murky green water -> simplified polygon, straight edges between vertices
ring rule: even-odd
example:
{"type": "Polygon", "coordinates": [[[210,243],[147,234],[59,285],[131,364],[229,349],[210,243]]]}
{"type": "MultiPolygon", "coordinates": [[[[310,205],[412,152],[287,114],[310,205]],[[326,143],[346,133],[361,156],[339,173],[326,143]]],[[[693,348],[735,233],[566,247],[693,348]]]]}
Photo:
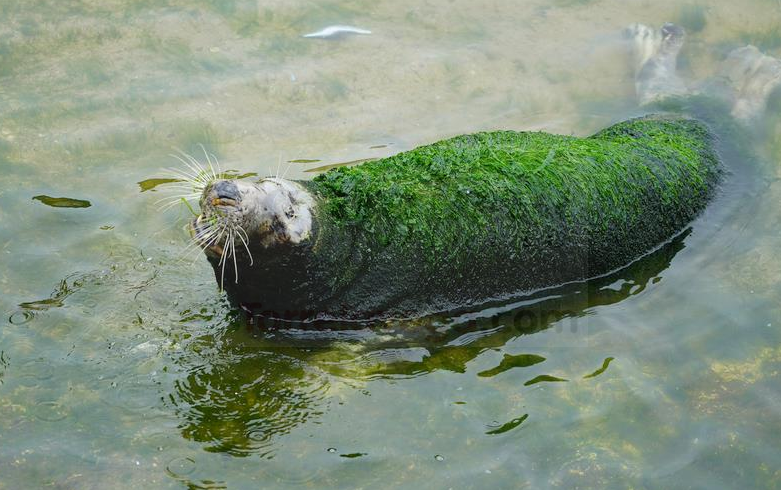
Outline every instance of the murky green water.
{"type": "Polygon", "coordinates": [[[197,253],[184,257],[186,209],[160,213],[161,192],[138,185],[178,164],[169,154],[176,148],[194,153],[202,142],[231,170],[309,179],[317,167],[390,154],[451,135],[485,129],[538,129],[583,135],[633,114],[631,67],[617,32],[631,22],[681,21],[692,33],[680,64],[689,78],[702,77],[728,50],[749,42],[781,56],[781,4],[776,0],[674,2],[670,1],[580,0],[385,2],[362,1],[21,0],[0,2],[0,312],[0,488],[296,488],[549,488],[775,488],[781,486],[781,234],[781,128],[777,105],[753,136],[764,163],[748,168],[733,162],[722,193],[687,234],[614,276],[467,315],[344,332],[265,331],[240,325],[218,292],[208,263],[197,253]],[[329,24],[353,24],[373,33],[330,41],[299,37],[329,24]]]}

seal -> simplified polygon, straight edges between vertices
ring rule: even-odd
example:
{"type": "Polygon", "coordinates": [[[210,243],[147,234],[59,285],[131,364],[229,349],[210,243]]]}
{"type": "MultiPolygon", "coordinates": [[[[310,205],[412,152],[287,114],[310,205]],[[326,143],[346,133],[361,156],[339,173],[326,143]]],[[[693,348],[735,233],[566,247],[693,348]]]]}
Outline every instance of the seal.
{"type": "MultiPolygon", "coordinates": [[[[356,166],[335,168],[308,182],[271,178],[254,181],[215,179],[207,184],[200,199],[201,214],[192,223],[193,238],[202,247],[231,303],[256,315],[298,321],[406,318],[473,307],[558,285],[603,275],[629,264],[678,235],[700,213],[715,194],[723,172],[718,141],[708,123],[680,115],[654,114],[618,123],[586,138],[535,132],[495,131],[460,136],[356,166]]],[[[683,29],[666,25],[653,37],[646,26],[634,25],[635,49],[642,62],[637,65],[638,98],[645,103],[682,96],[684,89],[674,72],[674,60],[682,43],[683,29]]],[[[762,104],[744,104],[738,94],[732,102],[743,107],[758,107],[762,104]]]]}
{"type": "Polygon", "coordinates": [[[307,183],[265,178],[258,183],[221,179],[207,185],[200,203],[202,212],[192,225],[195,239],[202,244],[232,304],[273,317],[300,320],[347,320],[416,316],[474,305],[516,294],[607,273],[634,260],[675,235],[702,210],[714,192],[721,170],[711,134],[705,124],[685,118],[652,116],[620,123],[587,138],[524,132],[500,131],[461,136],[353,167],[333,169],[307,183]]]}

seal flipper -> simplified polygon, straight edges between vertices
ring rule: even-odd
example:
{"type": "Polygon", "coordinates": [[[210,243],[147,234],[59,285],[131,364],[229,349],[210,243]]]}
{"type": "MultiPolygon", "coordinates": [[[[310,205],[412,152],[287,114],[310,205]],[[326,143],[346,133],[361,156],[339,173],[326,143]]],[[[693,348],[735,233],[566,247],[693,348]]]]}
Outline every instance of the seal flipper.
{"type": "Polygon", "coordinates": [[[676,69],[677,59],[684,42],[686,34],[683,28],[668,22],[659,31],[642,24],[634,24],[625,29],[625,35],[633,41],[632,49],[635,61],[635,81],[636,95],[641,106],[694,95],[703,95],[716,98],[729,103],[731,107],[730,114],[738,121],[746,123],[761,117],[764,113],[770,96],[781,84],[781,60],[765,54],[752,45],[733,50],[722,63],[716,76],[697,85],[691,90],[677,74],[676,69]]]}
{"type": "Polygon", "coordinates": [[[642,24],[633,24],[626,29],[625,33],[633,42],[633,53],[635,60],[635,84],[636,92],[640,105],[646,105],[670,97],[678,97],[687,95],[689,91],[686,85],[676,72],[677,59],[685,39],[685,32],[683,28],[671,23],[667,23],[658,31],[642,24]]]}
{"type": "Polygon", "coordinates": [[[770,95],[781,83],[781,60],[765,54],[754,46],[750,45],[732,51],[721,65],[718,76],[722,80],[734,91],[734,100],[731,112],[732,116],[741,121],[747,122],[760,117],[764,112],[770,95]]]}

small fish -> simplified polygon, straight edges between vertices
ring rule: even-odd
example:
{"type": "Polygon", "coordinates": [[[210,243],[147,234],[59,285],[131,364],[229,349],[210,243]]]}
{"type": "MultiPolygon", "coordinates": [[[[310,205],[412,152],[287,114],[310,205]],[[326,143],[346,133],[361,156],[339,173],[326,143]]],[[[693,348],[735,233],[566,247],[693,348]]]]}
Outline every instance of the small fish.
{"type": "Polygon", "coordinates": [[[303,35],[304,38],[319,38],[323,39],[340,37],[345,34],[371,34],[370,30],[344,25],[332,25],[315,32],[303,35]]]}

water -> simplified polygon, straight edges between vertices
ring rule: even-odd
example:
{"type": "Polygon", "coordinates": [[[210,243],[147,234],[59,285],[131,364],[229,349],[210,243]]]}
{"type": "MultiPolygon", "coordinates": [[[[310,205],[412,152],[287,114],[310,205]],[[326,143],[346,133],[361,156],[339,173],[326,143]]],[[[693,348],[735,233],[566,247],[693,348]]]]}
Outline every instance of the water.
{"type": "Polygon", "coordinates": [[[773,488],[781,486],[781,383],[781,337],[780,136],[776,106],[754,135],[763,162],[748,169],[735,163],[721,195],[689,231],[657,253],[610,277],[462,316],[339,332],[267,331],[240,325],[217,290],[209,264],[196,253],[184,258],[186,208],[160,213],[161,190],[148,184],[178,162],[168,155],[176,148],[196,154],[201,143],[237,172],[311,179],[315,168],[387,155],[448,136],[485,129],[536,129],[584,135],[634,114],[630,61],[617,33],[630,22],[681,21],[692,33],[680,64],[689,79],[703,77],[728,50],[749,42],[781,56],[781,5],[775,0],[688,3],[605,0],[535,0],[516,4],[486,0],[468,2],[268,1],[135,0],[130,2],[25,0],[0,3],[0,257],[0,488],[220,488],[373,487],[444,488],[773,488]],[[331,40],[299,37],[332,24],[353,25],[373,33],[331,40]],[[34,196],[75,199],[82,207],[52,207],[34,196]]]}

